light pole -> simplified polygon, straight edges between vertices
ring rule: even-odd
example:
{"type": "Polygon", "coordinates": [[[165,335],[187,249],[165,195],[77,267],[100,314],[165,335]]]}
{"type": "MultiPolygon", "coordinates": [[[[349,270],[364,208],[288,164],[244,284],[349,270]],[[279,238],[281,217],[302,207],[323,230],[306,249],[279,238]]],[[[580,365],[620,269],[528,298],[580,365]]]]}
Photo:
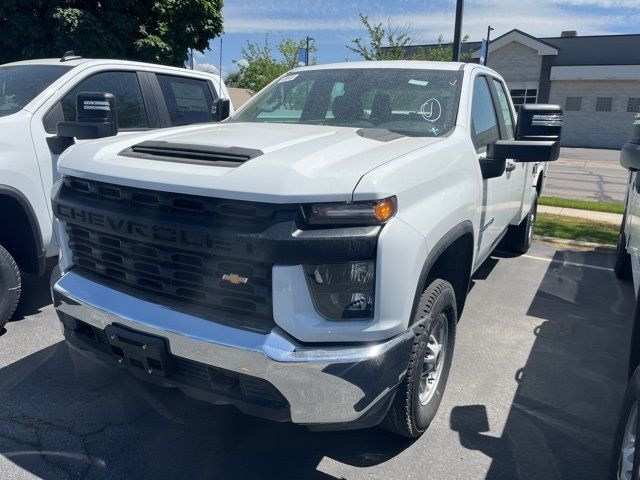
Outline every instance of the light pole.
{"type": "Polygon", "coordinates": [[[309,46],[310,41],[314,41],[314,39],[306,35],[305,59],[305,66],[308,66],[309,64],[309,50],[310,44],[309,46]]]}
{"type": "Polygon", "coordinates": [[[460,55],[461,33],[462,22],[463,16],[463,6],[464,0],[456,0],[456,11],[455,24],[453,45],[452,60],[456,62],[459,61],[460,55]]]}
{"type": "Polygon", "coordinates": [[[484,65],[488,65],[489,52],[490,38],[491,33],[494,29],[493,27],[489,26],[488,27],[487,31],[486,44],[485,61],[484,65]]]}

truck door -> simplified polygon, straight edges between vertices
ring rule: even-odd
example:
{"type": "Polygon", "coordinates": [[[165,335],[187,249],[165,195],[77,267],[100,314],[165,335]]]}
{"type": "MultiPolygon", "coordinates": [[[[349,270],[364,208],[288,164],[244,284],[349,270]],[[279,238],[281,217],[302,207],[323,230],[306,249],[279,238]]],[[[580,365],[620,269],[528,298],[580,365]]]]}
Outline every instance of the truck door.
{"type": "MultiPolygon", "coordinates": [[[[529,206],[531,202],[531,196],[532,188],[524,188],[528,175],[532,168],[531,164],[522,162],[518,163],[511,159],[507,159],[506,164],[506,183],[509,191],[507,200],[503,214],[507,222],[507,226],[510,224],[519,224],[521,219],[521,210],[524,216],[529,212],[529,206]]],[[[501,81],[495,78],[491,78],[490,86],[494,96],[500,129],[500,138],[503,140],[509,140],[514,138],[515,128],[514,115],[506,89],[501,81]]]]}
{"type": "MultiPolygon", "coordinates": [[[[483,180],[482,199],[478,243],[477,247],[479,257],[494,247],[509,222],[507,213],[510,209],[512,192],[508,184],[512,170],[504,173],[500,177],[483,180]]],[[[471,136],[479,160],[486,157],[487,145],[500,139],[501,134],[498,114],[488,77],[484,75],[477,75],[474,80],[471,114],[471,136]]]]}

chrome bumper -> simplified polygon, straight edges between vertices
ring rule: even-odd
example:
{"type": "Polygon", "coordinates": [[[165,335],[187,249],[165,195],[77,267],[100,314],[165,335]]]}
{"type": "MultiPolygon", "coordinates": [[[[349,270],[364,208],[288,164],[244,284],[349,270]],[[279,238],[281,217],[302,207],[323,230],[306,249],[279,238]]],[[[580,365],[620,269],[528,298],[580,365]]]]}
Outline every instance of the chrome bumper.
{"type": "Polygon", "coordinates": [[[289,403],[291,420],[295,423],[309,425],[356,423],[391,393],[406,373],[413,337],[411,330],[384,342],[362,346],[305,346],[298,343],[276,326],[268,335],[238,329],[172,310],[164,306],[139,299],[95,282],[71,271],[58,280],[53,287],[54,303],[58,314],[64,314],[101,329],[111,324],[117,324],[145,333],[166,338],[171,355],[269,381],[289,403]]]}

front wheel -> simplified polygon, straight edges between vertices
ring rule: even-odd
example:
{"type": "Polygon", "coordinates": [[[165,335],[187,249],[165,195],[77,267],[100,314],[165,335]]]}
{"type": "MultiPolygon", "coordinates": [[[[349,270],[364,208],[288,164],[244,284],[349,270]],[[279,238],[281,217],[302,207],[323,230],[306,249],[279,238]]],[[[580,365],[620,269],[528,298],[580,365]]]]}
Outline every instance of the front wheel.
{"type": "Polygon", "coordinates": [[[537,192],[534,191],[530,210],[526,216],[518,226],[510,226],[507,234],[506,243],[507,247],[511,252],[523,254],[527,252],[532,245],[537,215],[537,203],[538,199],[537,192]]]}
{"type": "Polygon", "coordinates": [[[411,438],[417,438],[427,429],[435,416],[443,395],[452,361],[454,347],[457,317],[455,293],[450,283],[444,280],[439,279],[432,282],[424,291],[420,299],[413,322],[416,326],[413,346],[405,379],[398,387],[394,401],[382,425],[386,429],[399,435],[411,438]]]}
{"type": "Polygon", "coordinates": [[[12,316],[19,302],[21,291],[21,277],[20,270],[15,261],[8,251],[0,245],[0,329],[2,329],[12,316]]]}
{"type": "Polygon", "coordinates": [[[619,480],[634,480],[638,478],[638,459],[634,457],[640,457],[636,451],[636,447],[638,431],[638,407],[640,400],[640,368],[635,370],[630,380],[624,396],[622,409],[618,424],[612,456],[610,477],[619,480]]]}

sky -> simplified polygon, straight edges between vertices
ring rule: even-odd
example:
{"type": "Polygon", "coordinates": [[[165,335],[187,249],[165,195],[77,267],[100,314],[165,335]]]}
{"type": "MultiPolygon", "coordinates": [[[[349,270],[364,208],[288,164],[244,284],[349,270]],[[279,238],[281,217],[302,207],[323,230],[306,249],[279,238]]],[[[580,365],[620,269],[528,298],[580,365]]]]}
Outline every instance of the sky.
{"type": "MultiPolygon", "coordinates": [[[[358,60],[359,56],[345,47],[356,37],[367,37],[358,15],[361,11],[375,21],[402,28],[410,27],[416,44],[433,43],[441,33],[446,41],[452,41],[455,12],[455,0],[376,0],[372,1],[330,0],[226,0],[223,11],[225,32],[222,37],[223,53],[223,75],[238,69],[233,62],[242,59],[241,51],[247,40],[264,43],[266,33],[273,48],[284,36],[297,40],[309,36],[315,39],[317,63],[326,63],[358,60]]],[[[465,0],[463,23],[463,34],[468,34],[471,41],[484,39],[488,25],[494,26],[493,39],[514,28],[518,28],[534,36],[559,36],[562,30],[577,30],[579,35],[592,35],[622,33],[640,33],[640,0],[465,0]]],[[[202,54],[196,52],[194,59],[196,64],[219,64],[220,39],[214,39],[210,44],[211,49],[202,54]]]]}

